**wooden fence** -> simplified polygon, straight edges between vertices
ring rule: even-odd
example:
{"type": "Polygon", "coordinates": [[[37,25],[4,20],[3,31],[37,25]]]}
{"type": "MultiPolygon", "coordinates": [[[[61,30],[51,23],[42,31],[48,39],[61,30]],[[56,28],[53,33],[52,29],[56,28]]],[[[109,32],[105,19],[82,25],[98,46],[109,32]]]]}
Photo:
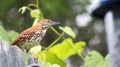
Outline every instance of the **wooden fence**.
{"type": "Polygon", "coordinates": [[[28,64],[25,64],[24,56],[24,52],[20,51],[22,50],[16,46],[9,46],[8,42],[4,41],[0,39],[0,67],[42,67],[40,65],[35,58],[29,55],[28,59],[28,63],[27,61],[28,64]]]}

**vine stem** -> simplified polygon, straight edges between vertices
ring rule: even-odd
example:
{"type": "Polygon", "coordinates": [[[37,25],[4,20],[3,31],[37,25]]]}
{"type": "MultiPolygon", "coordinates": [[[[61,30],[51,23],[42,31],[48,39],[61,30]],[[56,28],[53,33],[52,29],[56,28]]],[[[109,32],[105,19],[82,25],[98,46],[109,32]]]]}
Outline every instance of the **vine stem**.
{"type": "Polygon", "coordinates": [[[30,12],[32,9],[28,7],[25,9],[28,9],[30,12]]]}
{"type": "Polygon", "coordinates": [[[38,9],[39,9],[39,0],[36,0],[36,4],[38,9]]]}
{"type": "Polygon", "coordinates": [[[50,28],[51,28],[53,32],[57,34],[58,36],[62,36],[61,35],[56,29],[51,26],[50,28]]]}
{"type": "Polygon", "coordinates": [[[44,17],[39,7],[39,0],[36,0],[36,5],[38,10],[39,8],[40,14],[39,18],[42,19],[44,19],[44,17]]]}
{"type": "Polygon", "coordinates": [[[64,32],[61,34],[54,28],[52,26],[49,28],[51,28],[53,32],[57,34],[59,37],[49,45],[46,49],[47,50],[50,48],[62,38],[64,34],[64,32]]]}
{"type": "MultiPolygon", "coordinates": [[[[63,37],[64,33],[64,31],[61,35],[55,28],[51,27],[50,27],[54,33],[56,33],[59,37],[46,48],[47,51],[49,48],[50,48],[62,38],[64,40],[66,39],[63,37]]],[[[76,51],[78,56],[84,61],[85,60],[84,57],[80,54],[81,53],[77,51],[73,45],[74,44],[72,44],[68,42],[66,43],[70,44],[71,47],[76,51]]],[[[39,10],[39,0],[36,0],[36,5],[39,10]]],[[[44,18],[44,15],[43,17],[42,13],[40,17],[44,18]]]]}
{"type": "Polygon", "coordinates": [[[32,6],[37,8],[37,5],[35,4],[29,4],[28,7],[30,8],[32,6]]]}
{"type": "Polygon", "coordinates": [[[47,50],[50,48],[56,43],[63,37],[64,33],[62,33],[58,38],[49,45],[46,49],[47,50]]]}
{"type": "MultiPolygon", "coordinates": [[[[51,28],[53,31],[54,32],[59,36],[58,39],[56,39],[49,47],[48,45],[49,48],[55,44],[58,40],[60,40],[61,37],[64,41],[66,39],[63,37],[64,33],[63,31],[62,36],[55,28],[51,27],[51,28]]],[[[72,44],[67,41],[66,41],[74,50],[75,52],[76,50],[77,55],[84,61],[85,61],[84,57],[80,54],[81,53],[77,51],[73,45],[74,44],[72,44]]]]}

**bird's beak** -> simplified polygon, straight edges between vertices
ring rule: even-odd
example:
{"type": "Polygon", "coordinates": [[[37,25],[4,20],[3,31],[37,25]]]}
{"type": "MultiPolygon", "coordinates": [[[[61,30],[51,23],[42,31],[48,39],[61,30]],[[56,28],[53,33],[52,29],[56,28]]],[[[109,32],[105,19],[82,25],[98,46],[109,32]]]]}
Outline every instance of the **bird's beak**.
{"type": "Polygon", "coordinates": [[[52,25],[56,25],[60,24],[60,22],[52,22],[52,25]]]}

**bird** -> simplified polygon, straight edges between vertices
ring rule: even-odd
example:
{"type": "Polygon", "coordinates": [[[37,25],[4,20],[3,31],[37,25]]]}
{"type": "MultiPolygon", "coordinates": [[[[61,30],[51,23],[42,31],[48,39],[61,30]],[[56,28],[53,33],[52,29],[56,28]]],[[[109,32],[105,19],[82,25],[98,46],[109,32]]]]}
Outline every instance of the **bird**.
{"type": "Polygon", "coordinates": [[[46,32],[49,28],[50,26],[60,24],[59,22],[53,22],[52,20],[46,19],[40,19],[36,25],[29,28],[20,33],[12,43],[11,45],[17,45],[20,49],[24,51],[25,49],[27,53],[28,52],[30,48],[31,48],[40,44],[40,42],[43,38],[46,32]]]}

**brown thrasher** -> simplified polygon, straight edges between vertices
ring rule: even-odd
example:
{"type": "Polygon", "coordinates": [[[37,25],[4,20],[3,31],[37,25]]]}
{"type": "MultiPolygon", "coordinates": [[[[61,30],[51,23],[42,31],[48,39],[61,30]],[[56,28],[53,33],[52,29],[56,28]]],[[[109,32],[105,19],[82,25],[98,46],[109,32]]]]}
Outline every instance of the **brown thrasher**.
{"type": "Polygon", "coordinates": [[[12,45],[16,45],[22,49],[22,50],[26,50],[27,51],[31,48],[39,44],[40,44],[40,42],[44,36],[48,28],[53,25],[60,24],[58,22],[54,22],[48,19],[42,19],[40,20],[39,20],[37,24],[34,26],[27,29],[20,33],[20,35],[13,41],[12,45]]]}

